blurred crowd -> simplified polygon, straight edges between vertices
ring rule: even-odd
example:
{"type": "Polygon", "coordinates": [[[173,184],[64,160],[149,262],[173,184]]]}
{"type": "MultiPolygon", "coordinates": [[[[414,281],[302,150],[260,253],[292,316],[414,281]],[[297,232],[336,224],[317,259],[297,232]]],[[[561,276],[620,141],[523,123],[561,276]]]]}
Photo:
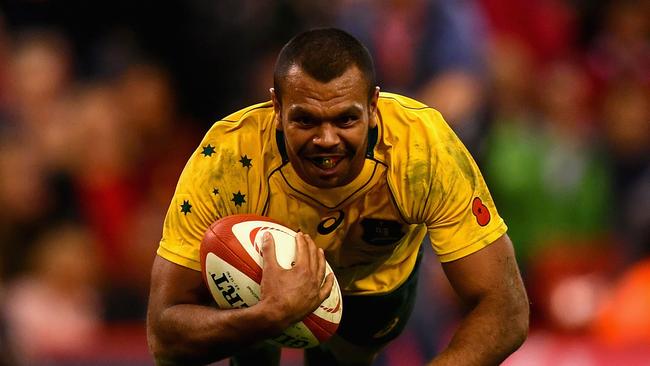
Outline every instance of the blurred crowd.
{"type": "MultiPolygon", "coordinates": [[[[581,364],[594,365],[609,357],[650,357],[650,311],[650,70],[650,2],[646,0],[592,1],[544,0],[348,0],[326,1],[195,0],[166,2],[11,0],[0,3],[0,356],[0,365],[149,364],[144,327],[150,267],[161,235],[162,222],[180,171],[205,131],[215,121],[237,109],[268,99],[274,59],[281,46],[295,33],[316,26],[339,26],[361,39],[374,56],[381,89],[411,96],[439,109],[476,158],[513,239],[533,310],[531,336],[520,352],[511,357],[510,364],[559,364],[551,357],[575,357],[575,349],[583,350],[581,364]]],[[[445,345],[458,317],[458,304],[434,256],[430,252],[422,269],[418,302],[408,331],[380,357],[380,365],[421,364],[445,345]]],[[[300,362],[290,353],[288,363],[300,362]]]]}

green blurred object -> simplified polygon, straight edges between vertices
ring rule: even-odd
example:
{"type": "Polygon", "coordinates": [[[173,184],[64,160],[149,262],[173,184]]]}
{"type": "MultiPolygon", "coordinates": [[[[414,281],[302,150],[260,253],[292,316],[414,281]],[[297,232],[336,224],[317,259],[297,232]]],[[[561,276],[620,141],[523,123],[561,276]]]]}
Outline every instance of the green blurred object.
{"type": "Polygon", "coordinates": [[[509,234],[524,265],[543,246],[557,241],[572,242],[600,237],[607,233],[611,207],[611,175],[606,156],[587,140],[560,134],[523,121],[501,121],[494,124],[488,135],[488,143],[484,161],[484,173],[500,213],[509,226],[509,234]]]}

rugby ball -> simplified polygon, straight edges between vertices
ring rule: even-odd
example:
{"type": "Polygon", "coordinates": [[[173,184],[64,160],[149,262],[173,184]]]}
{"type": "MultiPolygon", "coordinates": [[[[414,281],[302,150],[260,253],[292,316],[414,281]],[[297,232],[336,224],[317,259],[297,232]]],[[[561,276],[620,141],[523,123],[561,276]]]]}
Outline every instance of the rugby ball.
{"type": "MultiPolygon", "coordinates": [[[[239,214],[225,217],[214,222],[206,232],[201,245],[200,254],[203,278],[218,306],[223,309],[240,308],[253,306],[260,300],[261,294],[260,287],[262,276],[263,260],[261,248],[262,237],[265,232],[271,233],[275,242],[277,262],[285,269],[290,269],[295,258],[296,232],[267,217],[248,214],[239,214]]],[[[268,341],[279,346],[294,348],[307,348],[315,346],[327,340],[336,332],[342,316],[342,297],[338,283],[334,277],[334,283],[330,295],[316,310],[301,321],[291,326],[280,335],[268,341]]],[[[332,273],[331,267],[326,263],[326,274],[332,273]]]]}

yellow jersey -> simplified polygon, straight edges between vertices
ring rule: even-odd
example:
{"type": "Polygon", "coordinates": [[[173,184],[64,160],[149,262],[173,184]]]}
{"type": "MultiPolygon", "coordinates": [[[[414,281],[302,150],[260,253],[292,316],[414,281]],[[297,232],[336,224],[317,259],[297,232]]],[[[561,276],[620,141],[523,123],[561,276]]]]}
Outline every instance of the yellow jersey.
{"type": "Polygon", "coordinates": [[[199,253],[201,241],[206,230],[215,220],[232,214],[249,213],[271,217],[292,229],[310,234],[317,246],[323,248],[328,262],[334,271],[344,294],[380,294],[390,292],[405,281],[413,269],[419,248],[427,233],[433,248],[441,262],[454,261],[484,248],[506,232],[506,225],[498,214],[480,171],[464,146],[436,110],[412,99],[400,95],[382,92],[379,97],[377,127],[369,130],[369,142],[364,165],[358,177],[345,186],[326,188],[311,186],[298,177],[286,155],[283,134],[275,129],[273,104],[269,102],[254,105],[239,111],[215,123],[204,137],[200,145],[190,158],[180,177],[164,223],[162,238],[157,253],[164,258],[180,265],[200,271],[199,253]]]}

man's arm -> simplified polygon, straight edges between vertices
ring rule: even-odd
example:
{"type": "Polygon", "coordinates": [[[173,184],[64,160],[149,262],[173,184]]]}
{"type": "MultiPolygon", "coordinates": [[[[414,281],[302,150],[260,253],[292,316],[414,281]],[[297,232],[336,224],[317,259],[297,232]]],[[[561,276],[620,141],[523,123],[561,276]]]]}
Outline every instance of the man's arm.
{"type": "Polygon", "coordinates": [[[275,259],[275,248],[271,235],[264,235],[262,251],[265,259],[261,287],[261,301],[250,308],[221,310],[211,306],[211,296],[204,284],[201,273],[175,264],[157,256],[153,264],[147,321],[148,344],[159,365],[180,365],[203,364],[227,357],[246,347],[279,334],[290,325],[299,321],[312,312],[329,296],[334,278],[330,274],[322,286],[325,269],[324,255],[308,236],[299,233],[296,242],[296,257],[295,266],[289,270],[281,268],[275,259]]]}
{"type": "Polygon", "coordinates": [[[469,306],[469,312],[465,315],[447,348],[432,361],[429,365],[498,365],[521,345],[527,336],[529,320],[529,303],[517,265],[512,244],[507,235],[503,235],[492,244],[477,252],[457,260],[442,265],[451,284],[465,305],[469,306]]]}

